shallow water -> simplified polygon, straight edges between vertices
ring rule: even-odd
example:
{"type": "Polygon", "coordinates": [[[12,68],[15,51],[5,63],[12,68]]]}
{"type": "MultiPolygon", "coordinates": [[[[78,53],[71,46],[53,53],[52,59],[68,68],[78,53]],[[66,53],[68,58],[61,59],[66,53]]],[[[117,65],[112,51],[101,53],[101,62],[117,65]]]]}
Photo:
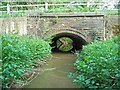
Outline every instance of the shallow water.
{"type": "Polygon", "coordinates": [[[26,86],[26,88],[77,88],[77,86],[72,83],[72,79],[68,78],[67,75],[69,72],[73,72],[74,71],[74,67],[73,64],[75,61],[75,55],[67,53],[56,53],[52,54],[53,56],[51,60],[50,60],[42,67],[43,71],[42,73],[38,75],[38,77],[33,80],[31,85],[26,86]]]}

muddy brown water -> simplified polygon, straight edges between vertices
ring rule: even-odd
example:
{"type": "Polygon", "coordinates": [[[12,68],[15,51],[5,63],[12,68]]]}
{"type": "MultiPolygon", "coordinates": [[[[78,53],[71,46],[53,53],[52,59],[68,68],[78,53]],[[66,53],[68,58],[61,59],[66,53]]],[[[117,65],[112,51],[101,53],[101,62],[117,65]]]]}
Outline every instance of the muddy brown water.
{"type": "Polygon", "coordinates": [[[75,58],[76,58],[74,54],[66,53],[53,53],[52,55],[52,59],[47,62],[42,68],[43,72],[36,77],[38,78],[36,78],[32,81],[30,85],[29,85],[24,88],[78,88],[78,86],[72,83],[72,79],[68,78],[67,76],[69,72],[73,72],[74,70],[74,68],[73,63],[75,62],[75,58]]]}

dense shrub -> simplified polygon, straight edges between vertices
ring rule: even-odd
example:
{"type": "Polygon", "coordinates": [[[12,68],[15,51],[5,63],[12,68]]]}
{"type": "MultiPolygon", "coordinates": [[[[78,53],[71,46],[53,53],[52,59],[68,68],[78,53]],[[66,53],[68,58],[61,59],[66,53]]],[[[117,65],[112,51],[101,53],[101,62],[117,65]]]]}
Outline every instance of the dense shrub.
{"type": "Polygon", "coordinates": [[[8,88],[8,87],[13,80],[17,80],[21,77],[23,77],[23,75],[21,75],[25,72],[29,72],[28,71],[32,70],[33,66],[34,63],[38,61],[37,60],[42,58],[50,54],[51,50],[51,46],[50,48],[49,43],[42,40],[38,38],[28,37],[24,36],[22,37],[15,35],[11,35],[3,34],[1,35],[2,41],[2,64],[3,62],[2,67],[2,77],[3,83],[2,81],[3,87],[8,88]]]}
{"type": "Polygon", "coordinates": [[[1,43],[1,39],[0,37],[0,87],[2,87],[2,83],[1,82],[2,82],[1,78],[2,74],[2,56],[1,58],[2,54],[2,47],[1,43]]]}
{"type": "Polygon", "coordinates": [[[70,73],[69,76],[74,78],[73,82],[79,85],[81,85],[86,88],[116,88],[120,88],[120,57],[119,59],[120,51],[119,53],[120,38],[116,37],[113,38],[105,41],[96,41],[83,47],[82,51],[79,53],[76,61],[74,64],[75,68],[76,68],[76,72],[74,73],[70,73]]]}

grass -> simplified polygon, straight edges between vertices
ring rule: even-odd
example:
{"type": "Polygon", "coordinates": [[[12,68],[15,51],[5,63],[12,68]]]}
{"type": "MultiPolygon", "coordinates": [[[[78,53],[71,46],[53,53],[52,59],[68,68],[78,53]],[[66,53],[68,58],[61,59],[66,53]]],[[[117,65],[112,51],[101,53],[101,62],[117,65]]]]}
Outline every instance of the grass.
{"type": "Polygon", "coordinates": [[[120,10],[100,10],[96,12],[102,12],[108,15],[120,15],[120,10]]]}
{"type": "Polygon", "coordinates": [[[14,17],[18,17],[27,16],[27,13],[23,12],[19,12],[15,13],[14,11],[14,13],[12,12],[9,14],[6,13],[8,12],[0,12],[0,18],[5,18],[14,17]]]}
{"type": "MultiPolygon", "coordinates": [[[[64,8],[66,7],[63,7],[59,8],[53,8],[49,9],[46,13],[57,13],[68,12],[66,13],[71,12],[101,12],[106,14],[107,15],[120,15],[120,10],[96,10],[93,8],[81,8],[83,7],[76,8],[72,7],[68,9],[64,8]]],[[[5,18],[14,17],[18,17],[27,16],[28,14],[29,13],[23,12],[12,12],[9,14],[6,13],[8,12],[0,12],[0,18],[5,18]]],[[[37,11],[35,9],[33,13],[39,12],[41,10],[37,11]]]]}

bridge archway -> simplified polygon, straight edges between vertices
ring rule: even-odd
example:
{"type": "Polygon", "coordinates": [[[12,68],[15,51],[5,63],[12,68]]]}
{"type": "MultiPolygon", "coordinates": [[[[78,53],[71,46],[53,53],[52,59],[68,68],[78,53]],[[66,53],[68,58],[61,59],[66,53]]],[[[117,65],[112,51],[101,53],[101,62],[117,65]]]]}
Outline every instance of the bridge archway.
{"type": "Polygon", "coordinates": [[[76,32],[77,33],[70,31],[59,31],[61,32],[54,33],[50,36],[53,37],[51,46],[53,47],[52,51],[55,52],[60,52],[58,51],[64,52],[68,52],[73,51],[74,53],[74,51],[82,49],[82,46],[86,44],[87,44],[87,40],[86,39],[83,35],[76,32]],[[57,42],[60,38],[64,38],[62,37],[70,38],[73,42],[72,41],[73,48],[67,51],[63,51],[59,50],[59,48],[57,46],[57,42]]]}
{"type": "MultiPolygon", "coordinates": [[[[51,37],[52,36],[54,37],[53,40],[54,41],[62,37],[67,37],[71,38],[74,42],[76,44],[80,46],[86,42],[90,42],[93,41],[94,37],[94,32],[98,34],[99,40],[104,40],[105,38],[104,21],[104,14],[100,13],[51,13],[45,13],[47,14],[37,15],[29,15],[27,19],[27,29],[28,35],[32,35],[39,36],[41,38],[46,39],[51,37]]],[[[78,49],[77,45],[76,48],[77,49],[78,49]]]]}

